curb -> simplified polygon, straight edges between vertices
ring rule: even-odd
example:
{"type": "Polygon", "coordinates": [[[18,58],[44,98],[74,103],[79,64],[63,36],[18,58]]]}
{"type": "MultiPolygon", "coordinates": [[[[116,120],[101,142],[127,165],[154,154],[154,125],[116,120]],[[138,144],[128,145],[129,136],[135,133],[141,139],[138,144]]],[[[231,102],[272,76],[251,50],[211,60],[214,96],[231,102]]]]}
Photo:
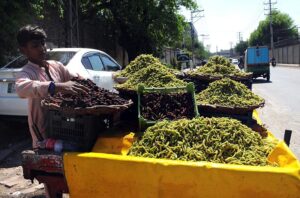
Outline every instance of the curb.
{"type": "Polygon", "coordinates": [[[296,68],[300,68],[300,64],[285,64],[277,63],[278,64],[275,66],[281,67],[289,67],[296,68]]]}

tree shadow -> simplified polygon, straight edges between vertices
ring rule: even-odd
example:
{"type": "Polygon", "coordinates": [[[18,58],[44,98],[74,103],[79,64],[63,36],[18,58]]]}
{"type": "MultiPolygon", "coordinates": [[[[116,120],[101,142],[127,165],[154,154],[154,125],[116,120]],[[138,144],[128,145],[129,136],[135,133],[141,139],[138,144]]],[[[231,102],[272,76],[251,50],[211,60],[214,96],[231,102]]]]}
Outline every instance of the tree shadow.
{"type": "Polygon", "coordinates": [[[4,116],[0,116],[0,132],[1,130],[0,137],[0,168],[5,168],[16,167],[21,165],[21,152],[27,149],[31,149],[32,145],[31,144],[31,136],[28,127],[27,121],[27,117],[4,116]]]}
{"type": "Polygon", "coordinates": [[[0,149],[4,149],[9,147],[14,144],[19,142],[25,139],[31,138],[27,121],[27,117],[4,116],[0,116],[0,132],[1,130],[0,137],[0,149]]]}
{"type": "Polygon", "coordinates": [[[10,148],[0,150],[0,153],[6,153],[6,155],[1,157],[4,157],[0,159],[0,168],[10,168],[17,167],[22,165],[22,151],[32,149],[31,140],[24,140],[17,146],[13,146],[10,148]]]}

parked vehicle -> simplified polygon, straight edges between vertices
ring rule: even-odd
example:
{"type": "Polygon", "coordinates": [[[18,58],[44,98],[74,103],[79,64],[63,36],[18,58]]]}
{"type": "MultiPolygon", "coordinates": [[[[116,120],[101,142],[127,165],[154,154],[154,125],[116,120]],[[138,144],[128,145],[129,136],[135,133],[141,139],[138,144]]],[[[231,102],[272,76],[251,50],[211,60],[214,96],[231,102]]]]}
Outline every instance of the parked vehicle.
{"type": "Polygon", "coordinates": [[[234,65],[236,69],[240,70],[240,67],[238,66],[239,62],[238,59],[233,59],[235,58],[231,59],[231,64],[233,64],[234,65]]]}
{"type": "MultiPolygon", "coordinates": [[[[114,59],[104,52],[99,50],[83,48],[58,48],[54,49],[48,50],[48,55],[47,59],[59,61],[65,65],[71,72],[77,73],[86,78],[90,79],[97,84],[97,85],[106,89],[113,90],[114,83],[115,83],[112,77],[113,72],[121,69],[121,66],[114,59]]],[[[0,115],[8,115],[27,116],[27,99],[20,99],[16,93],[15,86],[15,79],[16,75],[27,62],[26,56],[19,56],[14,60],[9,63],[0,69],[0,115]]]]}
{"type": "Polygon", "coordinates": [[[238,59],[232,59],[231,63],[235,65],[239,64],[238,63],[238,59]]]}
{"type": "Polygon", "coordinates": [[[262,77],[267,79],[267,81],[270,81],[270,72],[269,55],[269,51],[268,47],[264,46],[259,46],[255,47],[248,47],[245,53],[245,71],[248,72],[252,72],[253,74],[253,78],[255,78],[262,77]]]}

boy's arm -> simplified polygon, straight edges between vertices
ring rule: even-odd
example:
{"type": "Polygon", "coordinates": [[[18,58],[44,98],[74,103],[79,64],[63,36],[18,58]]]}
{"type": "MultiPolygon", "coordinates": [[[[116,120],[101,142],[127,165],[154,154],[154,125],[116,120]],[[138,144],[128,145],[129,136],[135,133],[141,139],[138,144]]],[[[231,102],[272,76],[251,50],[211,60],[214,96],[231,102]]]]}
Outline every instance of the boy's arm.
{"type": "Polygon", "coordinates": [[[42,82],[34,80],[31,80],[29,74],[24,71],[22,71],[18,73],[16,81],[16,91],[20,98],[42,98],[47,97],[48,93],[48,89],[50,82],[42,82]]]}
{"type": "MultiPolygon", "coordinates": [[[[25,72],[21,71],[18,75],[17,77],[16,84],[16,91],[20,98],[44,98],[48,96],[49,92],[48,93],[49,86],[51,82],[50,81],[46,82],[42,82],[33,80],[31,80],[29,75],[25,72]]],[[[75,94],[82,93],[87,94],[89,90],[85,87],[73,81],[66,81],[68,82],[56,83],[55,88],[55,93],[61,92],[62,93],[66,93],[75,94]]]]}

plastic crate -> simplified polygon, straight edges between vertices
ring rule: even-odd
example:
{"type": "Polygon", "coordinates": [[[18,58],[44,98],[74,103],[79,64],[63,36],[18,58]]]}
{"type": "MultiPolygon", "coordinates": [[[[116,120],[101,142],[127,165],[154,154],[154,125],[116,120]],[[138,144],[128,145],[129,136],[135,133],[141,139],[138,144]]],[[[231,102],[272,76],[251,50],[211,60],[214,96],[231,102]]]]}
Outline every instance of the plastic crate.
{"type": "Polygon", "coordinates": [[[79,151],[89,151],[93,146],[95,142],[100,131],[105,129],[106,125],[103,118],[99,116],[89,115],[76,115],[64,114],[58,111],[51,110],[49,112],[49,116],[47,128],[46,132],[48,138],[61,139],[61,140],[70,141],[75,143],[79,146],[79,151]]]}
{"type": "Polygon", "coordinates": [[[148,120],[142,116],[142,94],[149,93],[155,93],[166,94],[184,92],[182,93],[187,93],[191,94],[192,104],[193,104],[194,116],[192,117],[196,117],[199,115],[198,110],[198,108],[196,104],[195,93],[194,83],[189,83],[187,86],[183,87],[179,87],[161,88],[147,88],[143,86],[140,85],[138,88],[138,111],[139,127],[140,132],[143,129],[156,123],[159,120],[148,120]]]}

